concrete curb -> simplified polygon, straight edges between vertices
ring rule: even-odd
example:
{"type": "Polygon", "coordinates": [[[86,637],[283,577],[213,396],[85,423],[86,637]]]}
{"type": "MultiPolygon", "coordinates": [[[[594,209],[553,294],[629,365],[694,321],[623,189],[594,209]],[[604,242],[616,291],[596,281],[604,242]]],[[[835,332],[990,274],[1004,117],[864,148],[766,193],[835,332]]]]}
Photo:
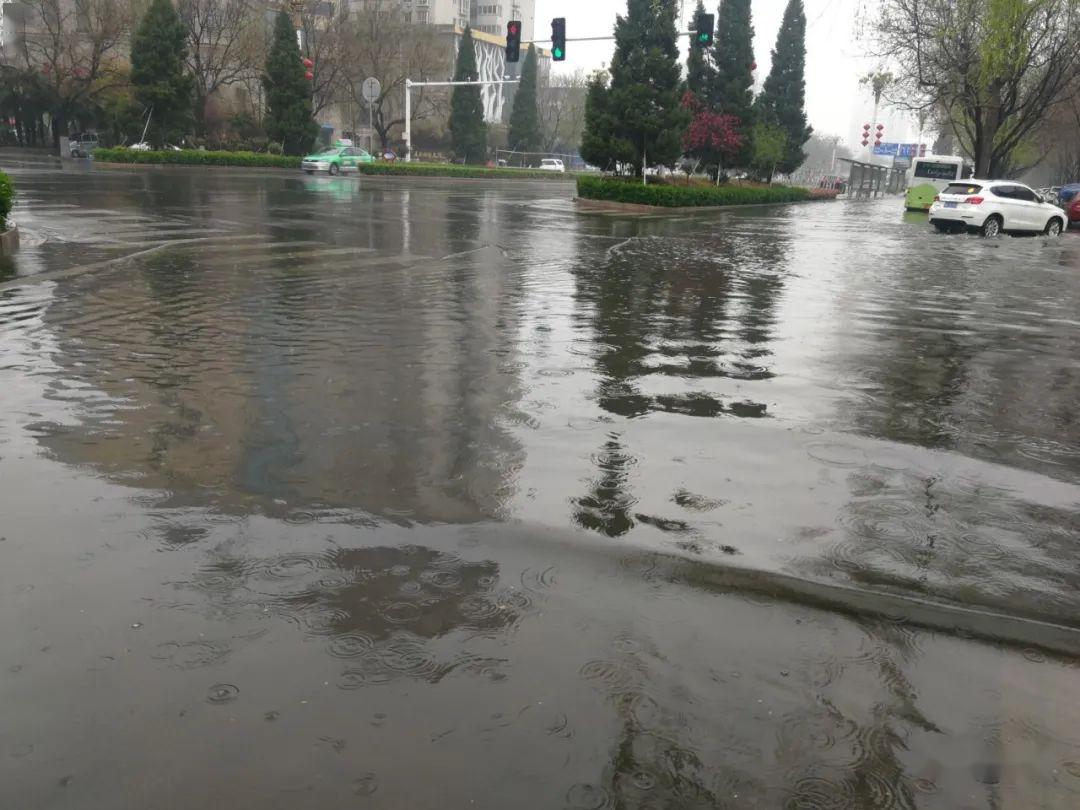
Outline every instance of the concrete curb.
{"type": "Polygon", "coordinates": [[[12,224],[9,229],[0,233],[0,253],[10,253],[19,248],[19,232],[16,225],[12,224]]]}

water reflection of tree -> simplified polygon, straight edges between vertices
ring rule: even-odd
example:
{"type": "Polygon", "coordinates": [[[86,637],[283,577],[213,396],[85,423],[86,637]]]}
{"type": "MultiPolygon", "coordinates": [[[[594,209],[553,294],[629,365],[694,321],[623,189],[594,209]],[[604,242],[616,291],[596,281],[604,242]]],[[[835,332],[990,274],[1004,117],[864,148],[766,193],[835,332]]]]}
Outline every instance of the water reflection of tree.
{"type": "MultiPolygon", "coordinates": [[[[575,271],[576,296],[593,328],[594,359],[599,378],[596,396],[599,407],[615,416],[634,419],[655,411],[705,418],[724,416],[756,418],[768,415],[765,403],[746,399],[735,401],[716,392],[715,381],[763,382],[773,376],[768,363],[777,303],[784,286],[786,244],[780,237],[738,233],[706,238],[681,234],[677,223],[655,230],[653,224],[640,224],[635,236],[599,251],[593,238],[579,240],[580,261],[575,271]],[[678,393],[650,394],[645,386],[653,374],[686,380],[699,389],[678,393]]],[[[610,536],[622,535],[634,526],[627,509],[635,500],[629,493],[625,467],[633,454],[611,436],[596,457],[599,471],[589,494],[576,501],[575,521],[610,536]]],[[[614,223],[611,235],[626,236],[623,223],[614,223]]]]}
{"type": "Polygon", "coordinates": [[[575,501],[574,521],[582,527],[596,531],[611,537],[618,537],[629,531],[635,525],[630,512],[636,500],[628,491],[629,466],[632,459],[627,454],[618,434],[612,434],[603,447],[597,461],[599,475],[592,485],[588,494],[575,501]]]}
{"type": "MultiPolygon", "coordinates": [[[[401,268],[394,263],[402,244],[390,244],[392,256],[350,252],[362,235],[322,221],[306,199],[277,178],[259,179],[227,198],[240,216],[260,220],[264,241],[174,247],[136,260],[120,271],[77,277],[46,313],[47,324],[57,337],[58,395],[70,398],[78,424],[40,437],[61,460],[99,465],[133,483],[171,492],[171,504],[212,504],[228,511],[249,511],[254,505],[276,515],[295,509],[346,507],[392,519],[470,521],[496,516],[509,496],[523,450],[503,421],[521,394],[514,356],[522,271],[497,260],[498,251],[401,268]],[[76,398],[64,393],[73,379],[93,395],[76,398]],[[344,242],[325,257],[318,252],[333,238],[344,242]],[[298,238],[316,243],[293,247],[298,238]]],[[[452,232],[429,239],[444,249],[452,234],[472,250],[480,237],[498,243],[500,209],[467,196],[454,204],[452,232]]],[[[397,206],[379,215],[398,216],[397,206]]]]}
{"type": "Polygon", "coordinates": [[[310,636],[324,639],[327,653],[343,661],[342,688],[355,688],[400,678],[413,678],[434,682],[457,670],[498,678],[504,661],[472,654],[460,644],[435,647],[434,641],[458,631],[467,631],[469,640],[493,637],[513,627],[531,607],[528,597],[518,589],[499,587],[499,566],[491,561],[468,562],[455,555],[420,546],[343,548],[324,553],[290,553],[268,558],[221,558],[202,568],[187,585],[203,593],[215,608],[226,612],[268,614],[282,618],[310,636]]]}
{"type": "MultiPolygon", "coordinates": [[[[896,264],[895,272],[901,277],[885,290],[859,290],[857,296],[887,295],[881,317],[871,318],[858,314],[864,307],[853,307],[855,338],[844,343],[845,360],[857,380],[857,390],[869,392],[869,396],[853,398],[842,406],[841,423],[877,437],[935,448],[951,448],[957,439],[954,422],[964,417],[954,410],[963,400],[971,380],[971,363],[982,350],[966,330],[957,329],[957,313],[943,310],[940,301],[931,299],[928,290],[940,287],[940,278],[927,278],[925,268],[917,262],[896,264]]],[[[951,288],[952,297],[963,293],[964,278],[954,273],[948,279],[962,288],[951,288]]],[[[880,284],[874,275],[869,283],[880,284]]]]}

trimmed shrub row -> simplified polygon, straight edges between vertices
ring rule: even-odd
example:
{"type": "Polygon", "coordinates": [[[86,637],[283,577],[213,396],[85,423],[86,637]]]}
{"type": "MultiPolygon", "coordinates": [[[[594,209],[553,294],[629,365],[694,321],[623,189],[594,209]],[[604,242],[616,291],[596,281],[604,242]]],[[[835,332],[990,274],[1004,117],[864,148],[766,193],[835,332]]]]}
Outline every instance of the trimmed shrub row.
{"type": "Polygon", "coordinates": [[[13,204],[14,192],[14,188],[8,175],[0,171],[0,231],[7,230],[7,218],[10,213],[13,204]]]}
{"type": "Polygon", "coordinates": [[[663,207],[728,206],[796,202],[811,199],[810,191],[806,188],[783,186],[750,186],[722,185],[718,187],[688,186],[653,184],[646,186],[637,181],[623,179],[580,176],[577,180],[577,191],[579,198],[663,207]]]}
{"type": "Polygon", "coordinates": [[[226,152],[191,150],[171,151],[139,151],[123,148],[99,148],[94,150],[94,159],[98,161],[120,163],[254,167],[299,168],[301,160],[299,157],[247,152],[226,152]]]}
{"type": "Polygon", "coordinates": [[[359,168],[361,173],[369,175],[424,176],[435,176],[473,178],[488,178],[517,179],[526,178],[567,181],[572,177],[568,174],[530,169],[492,168],[455,164],[417,163],[407,163],[399,160],[394,162],[377,162],[373,164],[361,164],[359,168]]]}
{"type": "MultiPolygon", "coordinates": [[[[94,159],[103,162],[149,164],[196,165],[251,167],[300,168],[302,158],[261,153],[187,150],[175,151],[135,151],[123,148],[99,148],[94,151],[94,159]]],[[[483,167],[453,164],[390,162],[380,162],[359,165],[359,172],[366,175],[403,176],[434,176],[476,178],[534,178],[554,180],[569,179],[565,174],[537,170],[483,167]]]]}

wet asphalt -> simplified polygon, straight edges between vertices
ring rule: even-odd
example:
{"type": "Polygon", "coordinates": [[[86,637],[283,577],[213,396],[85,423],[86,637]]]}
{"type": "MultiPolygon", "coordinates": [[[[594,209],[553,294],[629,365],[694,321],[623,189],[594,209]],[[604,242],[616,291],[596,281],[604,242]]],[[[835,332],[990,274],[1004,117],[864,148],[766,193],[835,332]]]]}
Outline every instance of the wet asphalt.
{"type": "Polygon", "coordinates": [[[1080,366],[1080,233],[1049,240],[936,235],[893,199],[642,217],[577,212],[570,183],[331,178],[236,170],[95,168],[0,154],[17,187],[22,248],[0,264],[0,808],[151,808],[783,808],[789,810],[928,808],[1074,808],[1080,805],[1080,366]]]}

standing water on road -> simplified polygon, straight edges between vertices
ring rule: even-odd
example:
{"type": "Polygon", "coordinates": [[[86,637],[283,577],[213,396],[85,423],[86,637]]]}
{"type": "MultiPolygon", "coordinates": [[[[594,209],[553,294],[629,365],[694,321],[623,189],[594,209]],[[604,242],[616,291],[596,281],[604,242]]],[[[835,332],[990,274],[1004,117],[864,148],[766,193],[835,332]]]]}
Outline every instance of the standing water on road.
{"type": "Polygon", "coordinates": [[[0,267],[0,760],[0,806],[124,810],[187,808],[876,808],[1074,808],[1080,805],[1080,373],[1080,238],[997,240],[936,235],[893,200],[641,217],[576,213],[569,184],[335,179],[181,170],[75,171],[30,162],[13,167],[24,248],[0,267]]]}

